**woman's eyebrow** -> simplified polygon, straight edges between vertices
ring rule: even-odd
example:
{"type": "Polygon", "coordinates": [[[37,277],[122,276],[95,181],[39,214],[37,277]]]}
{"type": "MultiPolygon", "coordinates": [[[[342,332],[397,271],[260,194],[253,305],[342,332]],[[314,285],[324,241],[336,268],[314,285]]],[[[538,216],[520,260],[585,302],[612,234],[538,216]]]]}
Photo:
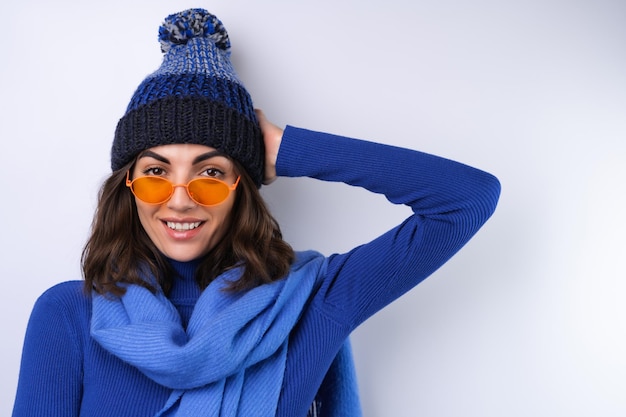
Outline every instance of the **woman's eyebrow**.
{"type": "Polygon", "coordinates": [[[145,157],[150,157],[166,164],[170,164],[170,161],[166,158],[161,155],[158,154],[149,150],[145,150],[138,156],[138,160],[145,157]]]}
{"type": "MultiPolygon", "coordinates": [[[[208,159],[218,156],[224,156],[223,153],[216,150],[213,150],[197,156],[194,159],[192,163],[194,165],[202,162],[208,159]]],[[[171,164],[169,160],[165,157],[159,154],[149,150],[145,150],[140,154],[137,159],[140,159],[145,157],[149,157],[157,160],[166,164],[171,164]]]]}
{"type": "Polygon", "coordinates": [[[197,156],[193,161],[192,164],[194,165],[202,162],[208,159],[218,156],[224,156],[224,154],[223,153],[216,150],[213,150],[197,156]]]}

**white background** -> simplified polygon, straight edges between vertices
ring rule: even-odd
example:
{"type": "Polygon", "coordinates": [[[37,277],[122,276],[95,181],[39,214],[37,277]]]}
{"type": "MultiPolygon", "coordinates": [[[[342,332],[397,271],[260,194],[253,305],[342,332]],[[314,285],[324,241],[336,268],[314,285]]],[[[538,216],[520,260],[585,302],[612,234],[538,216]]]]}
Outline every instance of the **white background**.
{"type": "MultiPolygon", "coordinates": [[[[231,35],[234,63],[254,99],[276,123],[294,125],[414,148],[456,159],[496,174],[504,186],[496,215],[460,253],[425,282],[367,322],[353,336],[365,416],[626,416],[626,256],[624,204],[626,165],[626,2],[615,0],[438,1],[408,0],[211,1],[194,3],[158,0],[58,1],[16,0],[0,5],[3,32],[0,54],[0,162],[1,218],[0,301],[0,416],[11,415],[24,332],[34,300],[49,286],[68,279],[80,279],[79,258],[89,227],[99,185],[109,172],[109,150],[115,126],[137,84],[161,62],[156,30],[166,15],[190,7],[205,7],[220,17],[231,35]]],[[[369,240],[408,216],[408,209],[389,205],[383,198],[339,184],[326,184],[307,179],[283,179],[263,191],[295,249],[313,248],[329,254],[369,240]]]]}

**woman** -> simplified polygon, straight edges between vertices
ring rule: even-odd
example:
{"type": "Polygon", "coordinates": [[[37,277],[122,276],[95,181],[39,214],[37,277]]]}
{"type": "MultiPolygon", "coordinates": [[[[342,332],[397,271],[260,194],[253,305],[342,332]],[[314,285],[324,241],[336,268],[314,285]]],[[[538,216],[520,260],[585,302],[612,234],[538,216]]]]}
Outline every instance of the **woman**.
{"type": "Polygon", "coordinates": [[[199,8],[169,15],[158,33],[165,59],[159,69],[142,81],[117,127],[111,154],[113,172],[102,188],[91,235],[83,254],[84,282],[70,281],[51,288],[36,302],[27,331],[13,416],[306,416],[352,416],[361,415],[347,337],[358,325],[426,278],[461,248],[493,213],[499,194],[499,183],[491,174],[425,153],[291,127],[278,128],[255,108],[229,62],[229,38],[218,18],[199,8]],[[295,253],[285,241],[258,192],[262,182],[270,183],[278,176],[303,176],[355,185],[386,196],[392,203],[409,205],[414,213],[401,224],[371,242],[345,253],[325,257],[315,252],[295,253]]]}

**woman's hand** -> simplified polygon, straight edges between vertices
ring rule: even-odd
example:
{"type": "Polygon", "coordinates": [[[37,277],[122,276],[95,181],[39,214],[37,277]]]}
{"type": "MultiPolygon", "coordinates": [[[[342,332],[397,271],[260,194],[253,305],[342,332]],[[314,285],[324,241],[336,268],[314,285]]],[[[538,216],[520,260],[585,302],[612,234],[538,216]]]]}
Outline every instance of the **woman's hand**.
{"type": "Polygon", "coordinates": [[[282,139],[283,130],[269,121],[261,109],[255,109],[256,115],[260,125],[263,137],[265,148],[265,167],[263,183],[267,185],[274,181],[277,177],[276,170],[276,162],[278,153],[282,139]]]}

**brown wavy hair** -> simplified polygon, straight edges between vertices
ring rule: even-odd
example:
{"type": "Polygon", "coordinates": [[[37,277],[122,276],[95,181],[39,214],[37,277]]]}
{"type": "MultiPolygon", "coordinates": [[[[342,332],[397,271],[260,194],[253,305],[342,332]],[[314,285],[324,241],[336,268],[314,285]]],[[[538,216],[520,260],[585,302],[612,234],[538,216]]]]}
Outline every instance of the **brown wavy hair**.
{"type": "MultiPolygon", "coordinates": [[[[85,291],[90,292],[94,290],[101,294],[123,295],[125,290],[122,284],[138,284],[154,292],[158,289],[141,275],[148,268],[166,294],[172,287],[173,269],[148,236],[141,225],[133,195],[125,184],[126,172],[133,167],[134,161],[109,175],[101,187],[98,197],[98,203],[92,224],[91,234],[83,250],[81,260],[85,291]]],[[[237,266],[244,266],[241,278],[231,283],[229,290],[236,291],[250,289],[259,285],[277,280],[287,275],[295,254],[290,245],[284,241],[278,224],[269,211],[255,184],[238,162],[233,160],[236,172],[241,175],[232,214],[230,229],[221,240],[202,260],[196,272],[195,279],[200,288],[205,289],[220,273],[237,266]]]]}

